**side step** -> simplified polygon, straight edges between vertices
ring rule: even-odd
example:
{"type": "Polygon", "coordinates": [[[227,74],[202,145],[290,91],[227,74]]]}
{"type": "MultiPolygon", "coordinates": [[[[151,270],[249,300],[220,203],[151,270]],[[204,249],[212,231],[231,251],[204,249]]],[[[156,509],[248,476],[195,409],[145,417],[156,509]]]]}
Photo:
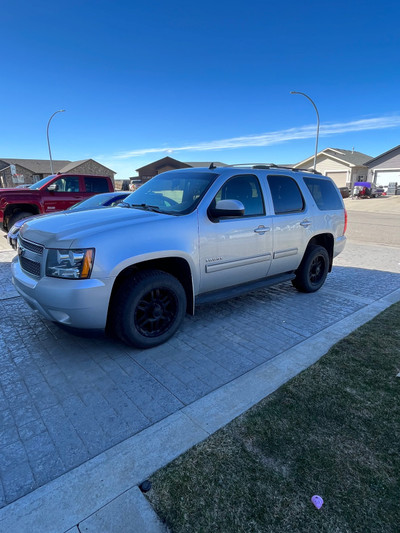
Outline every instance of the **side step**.
{"type": "Polygon", "coordinates": [[[229,299],[257,290],[261,289],[287,281],[289,281],[295,278],[295,274],[291,272],[263,279],[250,282],[236,286],[224,288],[224,289],[209,292],[196,296],[195,305],[199,305],[220,302],[229,299]]]}

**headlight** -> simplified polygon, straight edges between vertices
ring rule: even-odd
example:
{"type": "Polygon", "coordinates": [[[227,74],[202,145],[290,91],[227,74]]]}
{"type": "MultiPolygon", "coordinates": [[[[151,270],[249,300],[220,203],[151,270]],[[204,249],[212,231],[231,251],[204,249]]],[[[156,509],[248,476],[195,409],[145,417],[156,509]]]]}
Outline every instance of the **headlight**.
{"type": "Polygon", "coordinates": [[[73,249],[69,250],[57,249],[49,249],[47,258],[46,271],[46,276],[73,279],[85,279],[89,278],[92,270],[94,259],[94,249],[73,249]]]}

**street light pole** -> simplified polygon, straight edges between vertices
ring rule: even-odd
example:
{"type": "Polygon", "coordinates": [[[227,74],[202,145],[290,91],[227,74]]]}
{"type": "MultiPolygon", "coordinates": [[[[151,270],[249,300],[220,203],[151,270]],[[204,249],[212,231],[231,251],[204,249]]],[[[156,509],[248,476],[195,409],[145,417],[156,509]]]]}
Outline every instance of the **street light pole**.
{"type": "Polygon", "coordinates": [[[311,102],[315,109],[317,117],[317,124],[316,141],[314,159],[314,171],[316,171],[316,163],[318,148],[319,131],[320,123],[319,115],[318,110],[313,100],[306,94],[302,92],[292,91],[291,90],[290,94],[298,94],[302,95],[308,99],[311,102]]]}
{"type": "Polygon", "coordinates": [[[53,165],[51,152],[49,136],[49,126],[52,119],[57,113],[65,112],[64,108],[63,110],[59,110],[53,113],[48,122],[47,127],[47,138],[49,154],[50,158],[50,162],[51,174],[53,174],[53,165]]]}

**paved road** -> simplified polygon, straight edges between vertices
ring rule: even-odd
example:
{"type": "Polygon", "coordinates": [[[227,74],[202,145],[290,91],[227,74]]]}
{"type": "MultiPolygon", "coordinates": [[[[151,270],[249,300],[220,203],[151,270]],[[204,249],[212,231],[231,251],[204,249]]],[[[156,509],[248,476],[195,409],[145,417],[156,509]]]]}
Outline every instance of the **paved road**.
{"type": "Polygon", "coordinates": [[[0,251],[0,484],[0,507],[4,506],[186,406],[302,341],[400,287],[400,248],[359,243],[350,241],[345,251],[335,262],[335,268],[322,290],[315,294],[308,295],[299,293],[288,283],[215,305],[200,308],[195,317],[187,317],[181,331],[166,344],[151,350],[140,351],[101,337],[92,338],[72,335],[43,320],[25,304],[10,285],[10,261],[14,253],[7,251],[0,251]]]}

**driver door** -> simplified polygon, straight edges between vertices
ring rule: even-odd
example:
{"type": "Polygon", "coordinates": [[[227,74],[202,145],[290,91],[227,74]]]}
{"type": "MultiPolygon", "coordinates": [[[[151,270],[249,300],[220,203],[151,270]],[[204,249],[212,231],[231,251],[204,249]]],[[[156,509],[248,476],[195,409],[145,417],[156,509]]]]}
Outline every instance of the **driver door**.
{"type": "Polygon", "coordinates": [[[266,215],[264,201],[259,181],[255,175],[240,175],[228,179],[214,198],[213,204],[220,200],[229,199],[239,200],[245,207],[244,216],[214,220],[204,217],[199,229],[200,237],[200,294],[264,278],[267,276],[271,264],[272,254],[272,222],[271,215],[266,215]]]}
{"type": "Polygon", "coordinates": [[[50,183],[46,189],[42,191],[42,199],[44,211],[45,213],[49,213],[64,210],[85,198],[85,196],[82,190],[79,176],[61,176],[50,183]]]}

